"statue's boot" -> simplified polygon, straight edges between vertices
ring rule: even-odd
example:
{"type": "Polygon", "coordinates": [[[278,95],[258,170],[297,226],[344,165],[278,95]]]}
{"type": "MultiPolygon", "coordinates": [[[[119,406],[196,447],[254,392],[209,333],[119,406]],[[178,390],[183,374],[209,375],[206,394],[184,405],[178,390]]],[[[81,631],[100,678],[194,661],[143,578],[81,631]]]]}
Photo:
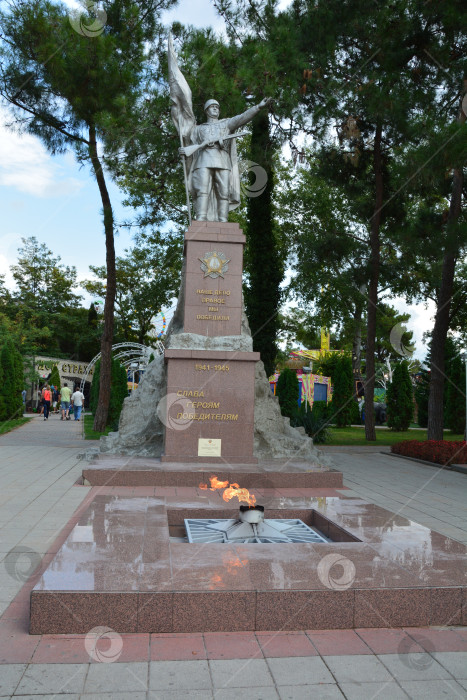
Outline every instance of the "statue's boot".
{"type": "Polygon", "coordinates": [[[222,222],[228,222],[229,208],[229,200],[227,199],[220,199],[218,202],[218,207],[219,221],[222,222]]]}
{"type": "Polygon", "coordinates": [[[198,221],[207,221],[208,199],[208,194],[199,194],[196,199],[195,209],[196,219],[198,221]]]}

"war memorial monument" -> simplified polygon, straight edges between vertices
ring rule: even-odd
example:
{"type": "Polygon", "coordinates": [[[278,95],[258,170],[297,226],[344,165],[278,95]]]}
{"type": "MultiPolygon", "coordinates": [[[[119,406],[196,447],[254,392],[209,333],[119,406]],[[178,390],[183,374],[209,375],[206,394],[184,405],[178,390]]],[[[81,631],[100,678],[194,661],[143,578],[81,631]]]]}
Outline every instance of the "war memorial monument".
{"type": "Polygon", "coordinates": [[[177,309],[167,334],[164,354],[153,360],[137,390],[124,403],[118,431],[101,440],[100,452],[83,469],[83,486],[92,487],[31,593],[31,634],[85,633],[100,624],[119,632],[180,632],[324,629],[462,624],[465,583],[457,560],[463,545],[403,517],[346,494],[341,475],[302,430],[294,429],[281,414],[251,336],[242,302],[242,284],[244,236],[237,224],[228,222],[229,211],[239,205],[240,187],[236,142],[245,126],[270,104],[268,98],[236,117],[221,118],[221,104],[210,97],[205,105],[206,123],[198,125],[193,114],[190,88],[178,67],[173,45],[169,40],[169,71],[172,116],[179,135],[187,189],[196,215],[185,232],[184,261],[177,309]]]}

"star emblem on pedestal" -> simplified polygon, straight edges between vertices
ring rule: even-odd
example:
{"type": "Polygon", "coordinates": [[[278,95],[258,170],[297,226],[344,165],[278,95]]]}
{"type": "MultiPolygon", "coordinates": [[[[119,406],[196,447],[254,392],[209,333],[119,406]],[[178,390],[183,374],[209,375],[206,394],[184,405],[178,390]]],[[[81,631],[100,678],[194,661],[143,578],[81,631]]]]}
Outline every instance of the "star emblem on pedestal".
{"type": "Polygon", "coordinates": [[[224,277],[224,273],[228,271],[228,264],[230,261],[222,252],[216,251],[206,253],[204,258],[198,258],[201,263],[201,269],[204,273],[204,277],[210,277],[214,279],[218,277],[224,277]]]}

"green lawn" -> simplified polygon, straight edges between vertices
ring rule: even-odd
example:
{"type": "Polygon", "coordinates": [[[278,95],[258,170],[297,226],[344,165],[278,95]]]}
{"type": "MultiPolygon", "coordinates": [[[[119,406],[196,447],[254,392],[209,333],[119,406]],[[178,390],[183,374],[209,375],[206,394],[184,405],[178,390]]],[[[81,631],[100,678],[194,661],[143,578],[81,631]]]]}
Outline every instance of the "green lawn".
{"type": "Polygon", "coordinates": [[[97,432],[93,430],[94,415],[89,414],[84,416],[84,433],[85,439],[90,440],[98,440],[101,436],[105,436],[110,432],[111,428],[108,426],[104,432],[97,432]]]}
{"type": "MultiPolygon", "coordinates": [[[[374,445],[389,446],[403,440],[427,440],[427,432],[423,429],[410,430],[402,432],[396,432],[383,428],[376,428],[376,434],[377,438],[376,442],[369,442],[365,440],[365,431],[364,426],[360,427],[351,427],[343,428],[331,427],[332,438],[325,445],[374,445]]],[[[444,431],[444,440],[450,440],[463,441],[463,435],[454,435],[449,431],[444,431]]]]}
{"type": "Polygon", "coordinates": [[[23,425],[32,419],[28,417],[22,417],[16,419],[10,420],[0,424],[0,435],[11,431],[23,425]]]}

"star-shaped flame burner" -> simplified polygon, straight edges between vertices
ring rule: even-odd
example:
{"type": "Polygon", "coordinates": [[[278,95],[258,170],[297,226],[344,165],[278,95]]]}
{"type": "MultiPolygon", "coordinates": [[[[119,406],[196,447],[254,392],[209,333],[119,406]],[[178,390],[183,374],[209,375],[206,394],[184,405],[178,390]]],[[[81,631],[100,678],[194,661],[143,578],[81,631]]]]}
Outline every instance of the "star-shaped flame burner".
{"type": "Polygon", "coordinates": [[[314,530],[298,519],[266,519],[256,523],[245,522],[239,519],[185,519],[185,527],[189,543],[323,543],[331,541],[321,534],[314,530]]]}

